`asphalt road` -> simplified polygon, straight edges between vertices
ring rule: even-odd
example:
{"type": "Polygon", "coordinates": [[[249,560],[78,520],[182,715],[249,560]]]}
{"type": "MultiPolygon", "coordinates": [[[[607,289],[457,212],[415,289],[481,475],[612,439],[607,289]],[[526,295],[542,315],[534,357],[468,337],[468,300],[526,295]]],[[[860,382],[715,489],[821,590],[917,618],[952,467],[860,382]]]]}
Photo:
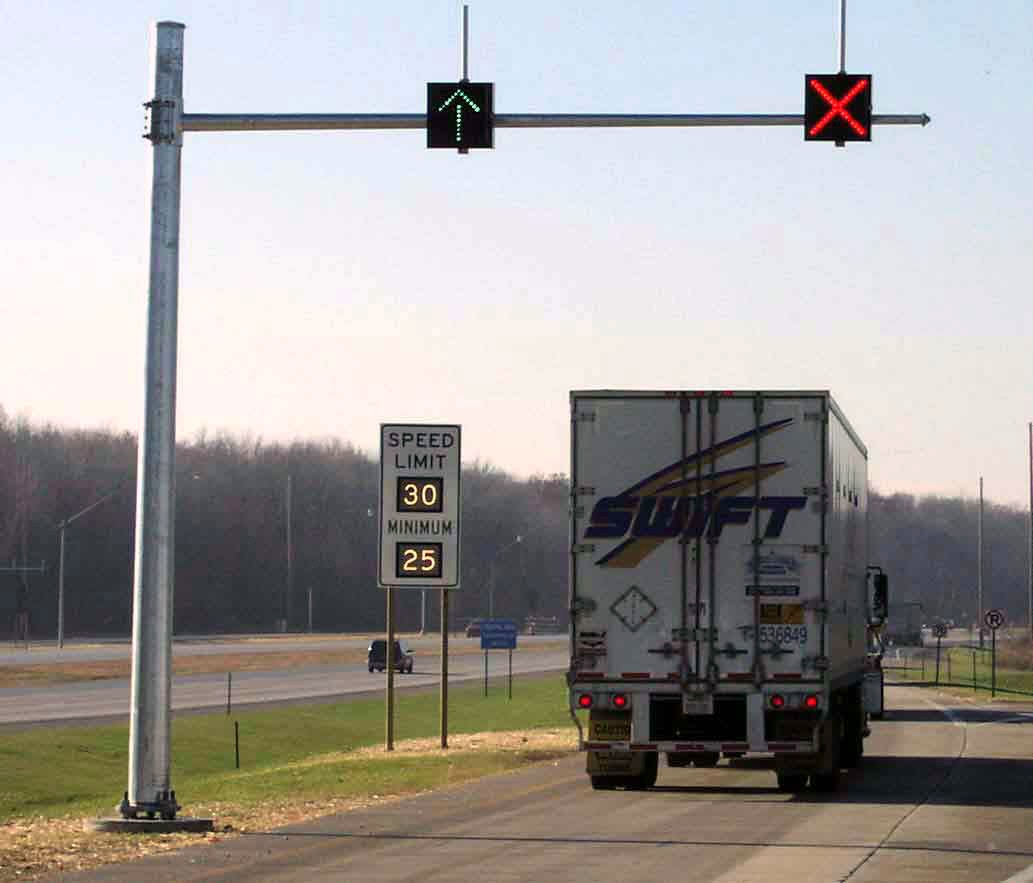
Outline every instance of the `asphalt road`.
{"type": "Polygon", "coordinates": [[[267,833],[252,833],[213,844],[61,879],[80,881],[362,881],[366,883],[440,883],[444,881],[630,881],[656,883],[684,880],[726,883],[873,883],[877,881],[935,881],[939,883],[1002,881],[1033,864],[1033,710],[966,705],[918,687],[888,689],[889,716],[873,725],[863,769],[850,773],[840,794],[780,794],[762,758],[706,770],[661,768],[658,786],[649,792],[593,792],[577,757],[267,833]]]}
{"type": "MultiPolygon", "coordinates": [[[[129,679],[107,679],[40,687],[0,688],[0,726],[123,719],[129,717],[129,679]]],[[[232,679],[232,702],[234,707],[325,698],[383,691],[387,675],[368,672],[365,663],[303,667],[286,670],[236,672],[232,679]]],[[[173,712],[227,706],[227,674],[206,674],[175,677],[171,695],[173,712]]],[[[513,657],[513,675],[564,669],[569,665],[568,651],[556,649],[555,635],[548,649],[549,639],[521,638],[513,657]]],[[[395,675],[396,688],[402,689],[440,683],[440,644],[431,638],[410,641],[417,662],[413,675],[395,675]]],[[[481,679],[484,673],[483,653],[449,655],[449,683],[481,679]]],[[[508,674],[507,651],[492,651],[489,656],[489,677],[499,677],[508,674]]],[[[369,639],[352,638],[336,640],[332,646],[339,651],[346,642],[365,647],[369,639]]],[[[477,639],[454,639],[454,643],[471,648],[479,647],[477,639]]],[[[241,653],[241,645],[233,644],[226,652],[241,653]]],[[[314,649],[311,642],[293,649],[314,649]]],[[[279,643],[280,652],[293,648],[279,643]]]]}

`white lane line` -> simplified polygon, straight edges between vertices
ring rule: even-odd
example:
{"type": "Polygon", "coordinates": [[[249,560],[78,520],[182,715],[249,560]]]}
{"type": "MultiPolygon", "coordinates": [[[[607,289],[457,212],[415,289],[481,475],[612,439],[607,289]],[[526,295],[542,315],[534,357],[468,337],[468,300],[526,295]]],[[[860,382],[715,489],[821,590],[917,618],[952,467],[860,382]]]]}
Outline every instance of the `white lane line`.
{"type": "Polygon", "coordinates": [[[1006,879],[1003,883],[1033,883],[1033,865],[1030,865],[1029,867],[1006,879]]]}

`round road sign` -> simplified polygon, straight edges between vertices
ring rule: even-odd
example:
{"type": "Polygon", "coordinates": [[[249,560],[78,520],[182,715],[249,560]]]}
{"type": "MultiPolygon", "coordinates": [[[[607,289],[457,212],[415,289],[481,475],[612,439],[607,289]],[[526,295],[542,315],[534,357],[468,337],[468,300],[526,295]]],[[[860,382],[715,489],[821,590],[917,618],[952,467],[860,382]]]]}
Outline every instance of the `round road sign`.
{"type": "Polygon", "coordinates": [[[945,623],[936,623],[933,627],[932,632],[934,637],[939,638],[946,637],[948,629],[945,623]]]}
{"type": "Polygon", "coordinates": [[[998,609],[993,609],[986,612],[984,619],[985,623],[990,629],[995,630],[999,628],[1004,623],[1004,614],[998,609]]]}

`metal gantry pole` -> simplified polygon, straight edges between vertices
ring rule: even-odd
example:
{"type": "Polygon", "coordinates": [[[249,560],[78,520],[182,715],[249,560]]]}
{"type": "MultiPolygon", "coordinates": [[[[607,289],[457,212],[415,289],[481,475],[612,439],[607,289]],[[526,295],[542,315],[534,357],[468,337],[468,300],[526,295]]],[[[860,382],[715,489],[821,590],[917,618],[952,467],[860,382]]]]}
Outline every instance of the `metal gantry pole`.
{"type": "Polygon", "coordinates": [[[838,53],[839,73],[846,73],[845,59],[846,55],[846,0],[838,0],[839,12],[839,34],[838,53]]]}
{"type": "Polygon", "coordinates": [[[466,82],[469,78],[468,56],[469,42],[469,9],[468,5],[464,4],[462,14],[461,55],[461,79],[466,82]]]}
{"type": "MultiPolygon", "coordinates": [[[[651,128],[722,127],[803,127],[804,114],[495,114],[494,121],[495,128],[651,128]]],[[[426,129],[427,114],[235,114],[183,114],[181,121],[183,132],[355,130],[369,130],[426,129]]],[[[873,114],[872,125],[927,125],[932,119],[924,114],[873,114]]]]}
{"type": "Polygon", "coordinates": [[[179,809],[170,782],[170,727],[171,649],[174,565],[174,484],[179,242],[182,137],[179,123],[182,110],[184,24],[162,20],[155,25],[153,68],[154,98],[148,103],[153,160],[144,422],[139,444],[138,463],[128,790],[119,810],[126,819],[142,815],[173,819],[179,809]]]}

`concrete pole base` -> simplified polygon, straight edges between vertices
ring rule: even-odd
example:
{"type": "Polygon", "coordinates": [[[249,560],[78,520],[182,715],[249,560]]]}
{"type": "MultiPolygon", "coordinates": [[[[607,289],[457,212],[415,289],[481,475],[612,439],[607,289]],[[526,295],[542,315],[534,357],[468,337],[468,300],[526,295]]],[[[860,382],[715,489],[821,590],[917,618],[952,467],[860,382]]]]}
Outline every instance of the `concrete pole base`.
{"type": "Polygon", "coordinates": [[[131,819],[120,817],[90,819],[84,822],[84,830],[109,833],[154,834],[181,833],[202,833],[214,831],[214,820],[209,818],[143,819],[131,819]]]}

